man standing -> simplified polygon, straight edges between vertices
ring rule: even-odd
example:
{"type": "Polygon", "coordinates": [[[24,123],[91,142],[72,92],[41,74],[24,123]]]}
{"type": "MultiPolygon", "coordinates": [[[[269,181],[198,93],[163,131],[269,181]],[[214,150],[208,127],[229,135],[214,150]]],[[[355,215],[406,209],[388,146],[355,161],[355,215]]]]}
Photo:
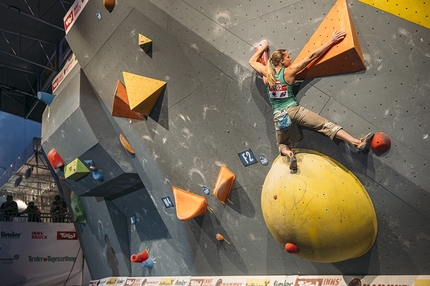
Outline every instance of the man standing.
{"type": "Polygon", "coordinates": [[[54,222],[64,222],[67,209],[67,204],[61,199],[60,195],[56,195],[55,197],[55,201],[52,203],[51,207],[51,211],[52,217],[54,222]]]}
{"type": "Polygon", "coordinates": [[[2,215],[1,218],[4,221],[13,221],[13,218],[17,216],[18,216],[18,206],[16,202],[14,201],[13,200],[13,196],[11,195],[7,195],[6,202],[2,203],[2,204],[0,207],[0,211],[2,215]]]}

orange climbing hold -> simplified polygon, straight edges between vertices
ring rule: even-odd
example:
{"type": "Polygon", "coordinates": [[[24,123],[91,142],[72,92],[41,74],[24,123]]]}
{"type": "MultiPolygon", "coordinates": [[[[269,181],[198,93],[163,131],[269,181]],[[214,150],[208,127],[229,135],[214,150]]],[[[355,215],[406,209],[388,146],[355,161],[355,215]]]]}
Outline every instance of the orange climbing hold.
{"type": "Polygon", "coordinates": [[[227,201],[232,187],[236,177],[234,173],[230,171],[227,167],[223,165],[220,169],[218,176],[213,193],[215,197],[219,199],[225,205],[227,201]]]}
{"type": "Polygon", "coordinates": [[[141,120],[145,120],[148,118],[147,117],[137,112],[131,110],[129,104],[127,93],[126,89],[124,85],[121,81],[118,81],[114,96],[112,111],[112,116],[127,118],[141,120]]]}
{"type": "Polygon", "coordinates": [[[371,141],[370,145],[372,149],[375,153],[379,153],[381,154],[386,152],[390,149],[391,145],[391,140],[389,136],[383,132],[376,132],[373,137],[371,141]]]}
{"type": "Polygon", "coordinates": [[[328,41],[332,35],[334,31],[338,31],[342,30],[346,31],[346,37],[341,41],[331,48],[322,56],[308,65],[307,67],[297,74],[296,79],[311,78],[353,72],[366,69],[358,38],[348,8],[346,0],[338,0],[330,11],[297,57],[294,62],[297,62],[309,55],[316,49],[328,41]]]}
{"type": "Polygon", "coordinates": [[[172,188],[176,204],[176,212],[178,219],[183,221],[191,219],[195,217],[205,215],[207,208],[207,201],[205,197],[192,193],[176,187],[172,185],[172,188]]]}
{"type": "Polygon", "coordinates": [[[111,13],[113,10],[115,6],[115,0],[103,0],[103,3],[106,9],[111,13]]]}
{"type": "Polygon", "coordinates": [[[225,239],[224,236],[219,233],[217,233],[216,236],[216,240],[220,241],[224,241],[229,244],[231,243],[225,239]]]}
{"type": "Polygon", "coordinates": [[[288,253],[295,254],[300,252],[299,248],[296,245],[292,243],[286,243],[285,248],[285,249],[288,253]]]}
{"type": "Polygon", "coordinates": [[[134,155],[135,154],[134,150],[131,146],[126,138],[121,134],[120,135],[120,141],[122,145],[129,153],[134,155]]]}

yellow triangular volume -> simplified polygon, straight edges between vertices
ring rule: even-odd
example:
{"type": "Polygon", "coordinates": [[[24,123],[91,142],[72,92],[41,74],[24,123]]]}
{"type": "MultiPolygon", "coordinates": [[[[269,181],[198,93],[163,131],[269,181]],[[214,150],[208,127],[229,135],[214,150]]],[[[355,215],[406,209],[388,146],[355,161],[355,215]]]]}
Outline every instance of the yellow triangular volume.
{"type": "Polygon", "coordinates": [[[146,52],[147,52],[152,43],[152,40],[148,38],[141,34],[139,34],[139,37],[138,42],[140,47],[146,52]]]}
{"type": "Polygon", "coordinates": [[[166,82],[125,72],[123,72],[124,81],[126,86],[130,109],[134,111],[138,112],[144,115],[149,115],[163,90],[166,84],[166,82]]]}
{"type": "Polygon", "coordinates": [[[400,0],[389,0],[391,1],[383,0],[359,0],[359,1],[399,17],[401,18],[430,29],[430,2],[426,1],[418,0],[412,0],[408,1],[400,0]]]}
{"type": "Polygon", "coordinates": [[[309,65],[296,76],[296,79],[312,78],[317,77],[353,72],[366,69],[362,53],[354,26],[347,5],[346,0],[338,0],[334,5],[310,39],[295,60],[296,63],[309,55],[317,48],[329,40],[335,30],[338,31],[342,30],[346,31],[346,37],[341,41],[331,48],[321,57],[309,65]]]}

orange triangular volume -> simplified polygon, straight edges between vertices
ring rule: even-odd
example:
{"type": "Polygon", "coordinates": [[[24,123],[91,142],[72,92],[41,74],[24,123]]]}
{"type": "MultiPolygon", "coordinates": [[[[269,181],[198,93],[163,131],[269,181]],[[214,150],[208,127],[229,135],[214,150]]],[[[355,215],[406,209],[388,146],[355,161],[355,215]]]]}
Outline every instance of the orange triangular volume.
{"type": "Polygon", "coordinates": [[[313,62],[296,76],[296,79],[312,78],[317,77],[353,72],[366,69],[362,53],[354,26],[347,5],[346,0],[338,0],[305,46],[295,60],[296,63],[309,55],[317,48],[329,40],[335,30],[338,31],[342,30],[346,31],[346,37],[340,42],[329,49],[327,53],[322,56],[317,60],[313,62]]]}
{"type": "Polygon", "coordinates": [[[227,167],[223,166],[221,166],[215,186],[213,193],[215,197],[216,197],[225,205],[227,201],[234,182],[236,177],[234,173],[230,171],[227,167]]]}
{"type": "Polygon", "coordinates": [[[143,115],[131,110],[128,101],[127,92],[125,87],[122,83],[121,81],[118,81],[114,97],[112,111],[112,116],[128,118],[142,120],[146,120],[146,117],[143,115]]]}
{"type": "Polygon", "coordinates": [[[123,72],[124,79],[128,97],[130,108],[132,110],[140,113],[144,115],[149,115],[163,90],[166,84],[166,82],[154,79],[133,74],[125,72],[123,72]]]}
{"type": "Polygon", "coordinates": [[[176,187],[172,185],[172,188],[176,204],[176,212],[178,219],[183,221],[191,219],[195,217],[204,215],[207,209],[207,201],[204,197],[184,190],[176,187]]]}

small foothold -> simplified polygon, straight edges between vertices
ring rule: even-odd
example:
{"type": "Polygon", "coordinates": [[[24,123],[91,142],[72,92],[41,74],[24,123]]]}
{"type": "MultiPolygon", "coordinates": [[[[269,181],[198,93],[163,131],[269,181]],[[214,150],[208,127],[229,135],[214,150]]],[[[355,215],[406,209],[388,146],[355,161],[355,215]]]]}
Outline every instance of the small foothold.
{"type": "Polygon", "coordinates": [[[266,166],[267,164],[268,166],[268,159],[266,155],[262,154],[261,155],[260,153],[259,158],[261,164],[266,166]]]}
{"type": "Polygon", "coordinates": [[[152,269],[154,267],[154,263],[156,263],[155,260],[156,259],[152,257],[148,257],[150,258],[146,260],[147,261],[142,262],[142,267],[146,267],[150,269],[152,269]]]}
{"type": "Polygon", "coordinates": [[[286,243],[285,248],[286,251],[291,254],[295,254],[300,252],[300,250],[295,244],[291,243],[286,243]]]}
{"type": "Polygon", "coordinates": [[[96,171],[97,169],[93,160],[84,160],[85,163],[89,165],[89,169],[93,171],[96,171]]]}
{"type": "Polygon", "coordinates": [[[274,200],[277,200],[277,195],[275,195],[273,196],[274,200]]]}
{"type": "Polygon", "coordinates": [[[209,195],[210,194],[210,190],[208,189],[209,188],[203,185],[202,188],[202,192],[203,190],[204,194],[209,195]]]}
{"type": "Polygon", "coordinates": [[[223,236],[224,235],[222,235],[218,233],[216,235],[216,239],[219,241],[224,241],[229,244],[231,243],[227,241],[223,236]]]}
{"type": "Polygon", "coordinates": [[[103,181],[104,179],[103,175],[99,172],[97,171],[93,171],[92,173],[92,177],[96,180],[103,181]]]}

